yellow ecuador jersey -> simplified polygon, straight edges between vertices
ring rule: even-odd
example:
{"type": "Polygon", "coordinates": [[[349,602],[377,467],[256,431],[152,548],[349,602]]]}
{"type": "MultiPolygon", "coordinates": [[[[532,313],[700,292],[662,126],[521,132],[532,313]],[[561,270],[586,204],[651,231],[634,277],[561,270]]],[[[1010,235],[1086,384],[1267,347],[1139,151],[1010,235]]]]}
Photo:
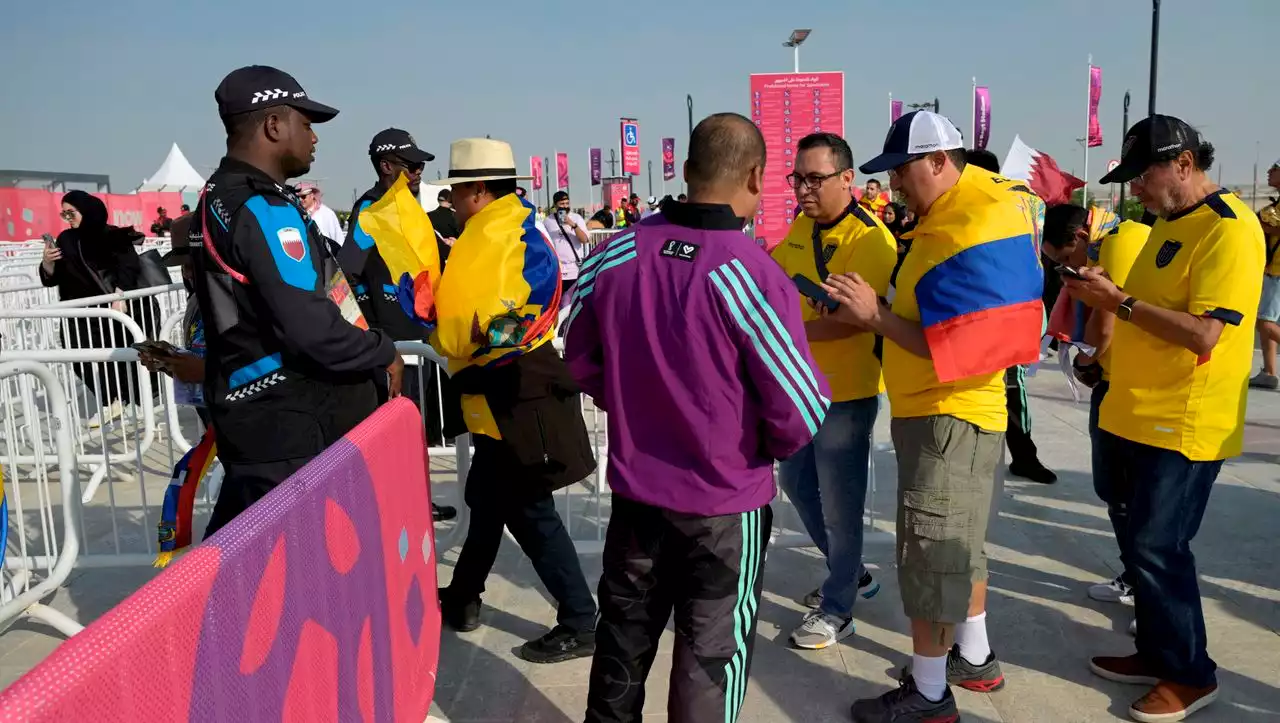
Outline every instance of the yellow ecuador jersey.
{"type": "MultiPolygon", "coordinates": [[[[897,259],[895,239],[879,219],[853,201],[834,223],[823,225],[802,214],[792,224],[787,236],[772,252],[772,256],[790,278],[799,275],[819,283],[826,277],[817,270],[820,260],[830,274],[857,272],[882,297],[887,296],[890,278],[897,259]]],[[[832,391],[832,401],[839,402],[873,397],[883,390],[879,343],[874,334],[859,333],[842,339],[809,343],[815,360],[827,378],[832,391]]],[[[820,318],[808,300],[801,297],[803,319],[807,322],[820,318]]]]}
{"type": "Polygon", "coordinates": [[[1220,460],[1241,453],[1248,380],[1252,365],[1254,330],[1265,260],[1264,238],[1257,217],[1234,195],[1220,189],[1189,209],[1157,222],[1127,277],[1124,291],[1144,304],[1219,319],[1226,323],[1216,347],[1200,358],[1187,349],[1165,341],[1131,323],[1117,320],[1110,356],[1111,385],[1100,410],[1100,427],[1128,440],[1181,453],[1193,461],[1220,460]]]}
{"type": "MultiPolygon", "coordinates": [[[[1088,252],[1089,266],[1096,266],[1104,269],[1117,286],[1124,288],[1131,268],[1139,253],[1147,241],[1152,228],[1136,221],[1123,221],[1106,235],[1090,245],[1088,252]]],[[[1103,370],[1103,379],[1110,380],[1109,364],[1110,346],[1098,360],[1103,370]]]]}
{"type": "Polygon", "coordinates": [[[1024,185],[969,164],[954,187],[940,196],[909,236],[914,240],[898,274],[892,311],[901,318],[920,323],[932,358],[920,357],[885,339],[884,373],[892,414],[895,419],[949,414],[988,431],[1003,432],[1007,427],[1005,368],[1037,361],[1043,326],[1043,272],[1039,260],[1040,235],[1043,228],[1044,204],[1024,185]]]}

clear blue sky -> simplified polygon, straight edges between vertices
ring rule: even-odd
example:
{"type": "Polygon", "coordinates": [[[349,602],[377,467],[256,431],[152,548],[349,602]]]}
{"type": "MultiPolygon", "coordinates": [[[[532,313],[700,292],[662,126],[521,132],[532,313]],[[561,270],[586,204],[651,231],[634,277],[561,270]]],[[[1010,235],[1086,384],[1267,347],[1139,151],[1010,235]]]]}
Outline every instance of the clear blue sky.
{"type": "MultiPolygon", "coordinates": [[[[1131,118],[1146,114],[1150,3],[1145,0],[1001,0],[882,2],[822,0],[654,0],[640,4],[576,0],[451,2],[396,0],[362,3],[313,0],[309,2],[112,0],[12,1],[0,29],[0,167],[109,173],[116,191],[129,191],[158,166],[174,140],[206,176],[225,148],[211,93],[223,75],[235,67],[260,62],[293,72],[312,97],[343,110],[335,121],[322,126],[313,177],[321,178],[330,204],[341,209],[373,180],[365,152],[372,133],[390,125],[404,127],[438,157],[424,177],[446,168],[449,142],[457,137],[489,135],[511,141],[522,168],[530,155],[569,151],[574,196],[585,202],[588,146],[616,147],[619,115],[641,120],[643,159],[655,161],[655,192],[660,190],[660,137],[677,138],[677,163],[683,160],[687,130],[685,94],[693,94],[695,119],[714,111],[747,111],[749,73],[791,70],[791,52],[780,44],[794,27],[815,28],[801,52],[801,69],[846,71],[846,134],[860,161],[876,153],[886,131],[888,94],[914,102],[939,97],[943,111],[968,133],[971,77],[992,88],[992,148],[1002,159],[1015,133],[1055,157],[1063,168],[1080,171],[1089,52],[1104,71],[1102,114],[1106,146],[1091,153],[1089,176],[1096,182],[1108,158],[1118,157],[1123,91],[1132,90],[1131,118]]],[[[1280,156],[1280,98],[1276,78],[1280,2],[1273,0],[1164,0],[1158,108],[1199,126],[1217,146],[1227,184],[1249,184],[1258,141],[1264,167],[1280,156]]],[[[643,174],[636,190],[648,193],[643,174]]]]}

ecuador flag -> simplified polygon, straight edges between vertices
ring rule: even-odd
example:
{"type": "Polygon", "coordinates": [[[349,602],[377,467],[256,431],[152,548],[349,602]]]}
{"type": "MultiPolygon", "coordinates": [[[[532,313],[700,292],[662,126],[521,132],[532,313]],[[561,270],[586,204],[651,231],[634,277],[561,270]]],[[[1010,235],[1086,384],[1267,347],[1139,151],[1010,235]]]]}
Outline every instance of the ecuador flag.
{"type": "MultiPolygon", "coordinates": [[[[487,367],[501,364],[553,340],[561,293],[558,258],[547,237],[538,230],[534,206],[512,193],[494,201],[468,219],[450,254],[448,264],[436,295],[437,327],[431,338],[432,346],[448,359],[451,374],[468,367],[487,367]]],[[[470,431],[500,438],[483,396],[463,394],[462,409],[470,431]]]]}
{"type": "Polygon", "coordinates": [[[441,279],[441,263],[435,233],[428,216],[408,188],[406,176],[402,173],[393,186],[380,198],[364,209],[358,216],[360,227],[371,237],[397,288],[397,294],[401,307],[409,317],[428,329],[433,328],[436,320],[435,298],[441,279]]]}

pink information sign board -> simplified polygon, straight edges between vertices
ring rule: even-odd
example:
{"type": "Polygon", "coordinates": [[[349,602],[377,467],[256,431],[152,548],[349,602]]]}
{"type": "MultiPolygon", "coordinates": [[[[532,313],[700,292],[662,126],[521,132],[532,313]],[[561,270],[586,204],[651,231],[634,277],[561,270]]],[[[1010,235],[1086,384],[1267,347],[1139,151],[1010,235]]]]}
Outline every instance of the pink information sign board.
{"type": "Polygon", "coordinates": [[[750,117],[760,129],[766,141],[767,153],[763,197],[754,224],[754,236],[768,249],[772,249],[785,235],[798,205],[793,191],[785,177],[794,170],[795,148],[800,139],[813,132],[828,132],[844,136],[844,77],[842,72],[751,74],[750,79],[750,117]]]}

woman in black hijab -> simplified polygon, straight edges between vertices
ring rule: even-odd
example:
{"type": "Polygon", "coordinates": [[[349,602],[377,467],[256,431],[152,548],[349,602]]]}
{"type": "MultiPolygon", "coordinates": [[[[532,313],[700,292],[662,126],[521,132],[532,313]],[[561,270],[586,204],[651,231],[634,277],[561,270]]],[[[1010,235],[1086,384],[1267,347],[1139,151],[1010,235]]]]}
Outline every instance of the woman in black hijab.
{"type": "MultiPolygon", "coordinates": [[[[103,201],[83,191],[70,191],[63,197],[61,217],[70,225],[45,252],[39,271],[44,286],[57,286],[62,301],[105,295],[139,288],[142,271],[134,243],[143,235],[130,228],[118,228],[107,224],[107,209],[103,201]]],[[[92,374],[94,364],[73,364],[74,372],[94,393],[104,410],[116,403],[137,401],[137,374],[132,364],[97,364],[98,374],[92,374]]],[[[64,348],[111,348],[128,346],[134,341],[120,323],[99,319],[72,319],[63,330],[64,348]]],[[[151,338],[158,327],[158,307],[153,300],[133,300],[124,308],[151,338]]]]}

